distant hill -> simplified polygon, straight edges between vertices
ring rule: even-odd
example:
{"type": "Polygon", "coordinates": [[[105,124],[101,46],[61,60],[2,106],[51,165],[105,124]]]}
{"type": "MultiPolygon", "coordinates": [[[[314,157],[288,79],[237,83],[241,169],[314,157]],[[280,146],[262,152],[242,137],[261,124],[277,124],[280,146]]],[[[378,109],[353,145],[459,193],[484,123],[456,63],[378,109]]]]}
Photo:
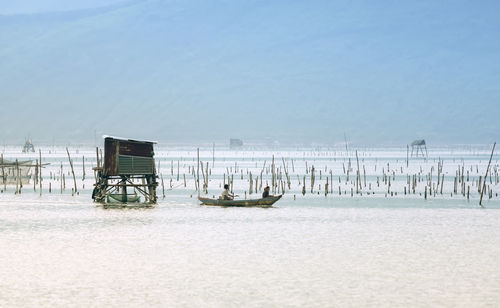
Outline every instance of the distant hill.
{"type": "Polygon", "coordinates": [[[500,43],[496,36],[500,29],[494,3],[478,7],[466,2],[438,3],[426,0],[411,4],[347,1],[169,1],[151,0],[119,2],[103,7],[34,14],[0,15],[0,103],[1,139],[16,141],[28,135],[40,140],[93,140],[94,132],[174,141],[227,139],[231,136],[247,139],[270,138],[283,141],[335,142],[342,140],[345,131],[355,143],[406,143],[417,138],[451,143],[488,142],[499,137],[497,121],[500,115],[500,43]]]}

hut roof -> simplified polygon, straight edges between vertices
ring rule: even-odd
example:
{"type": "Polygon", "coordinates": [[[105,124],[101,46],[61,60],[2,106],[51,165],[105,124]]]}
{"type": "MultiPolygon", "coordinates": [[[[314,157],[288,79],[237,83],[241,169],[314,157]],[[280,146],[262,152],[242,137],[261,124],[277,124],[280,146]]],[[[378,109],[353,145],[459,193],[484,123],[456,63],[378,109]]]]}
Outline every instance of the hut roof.
{"type": "Polygon", "coordinates": [[[411,143],[412,146],[421,146],[426,144],[424,139],[420,139],[422,140],[416,140],[411,143]]]}
{"type": "Polygon", "coordinates": [[[102,135],[103,139],[110,139],[124,141],[132,142],[136,143],[151,144],[157,144],[157,141],[140,140],[130,139],[122,137],[112,136],[106,135],[102,135]]]}

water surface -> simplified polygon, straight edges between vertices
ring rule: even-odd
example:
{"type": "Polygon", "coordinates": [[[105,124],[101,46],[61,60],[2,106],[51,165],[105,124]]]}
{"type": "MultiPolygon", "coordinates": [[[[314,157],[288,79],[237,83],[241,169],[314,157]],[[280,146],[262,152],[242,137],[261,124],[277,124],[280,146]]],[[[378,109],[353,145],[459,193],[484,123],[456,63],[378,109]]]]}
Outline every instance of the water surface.
{"type": "Polygon", "coordinates": [[[40,306],[185,306],[311,306],[315,307],[336,306],[497,306],[500,302],[500,211],[496,209],[480,209],[462,206],[424,207],[405,206],[406,200],[395,200],[396,204],[387,207],[371,202],[375,206],[342,206],[342,199],[334,206],[298,204],[286,198],[273,209],[202,207],[189,197],[176,202],[166,199],[153,208],[119,209],[105,209],[88,201],[86,196],[75,197],[67,196],[22,197],[24,202],[14,202],[12,196],[0,195],[0,303],[1,307],[40,306]]]}

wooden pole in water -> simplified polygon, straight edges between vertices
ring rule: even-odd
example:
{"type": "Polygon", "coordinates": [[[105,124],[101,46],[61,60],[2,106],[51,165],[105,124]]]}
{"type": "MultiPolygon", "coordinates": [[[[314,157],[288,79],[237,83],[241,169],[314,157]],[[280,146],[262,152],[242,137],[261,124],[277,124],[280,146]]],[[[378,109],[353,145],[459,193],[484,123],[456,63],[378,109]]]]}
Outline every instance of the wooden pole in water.
{"type": "Polygon", "coordinates": [[[63,170],[63,166],[61,161],[60,168],[60,192],[62,195],[63,191],[63,176],[64,178],[63,170]]]}
{"type": "Polygon", "coordinates": [[[162,174],[160,173],[162,188],[162,194],[164,200],[165,196],[164,182],[162,174]]]}
{"type": "Polygon", "coordinates": [[[209,172],[209,164],[210,163],[206,162],[206,180],[205,189],[205,193],[208,194],[208,186],[209,178],[208,180],[209,172]]]}
{"type": "Polygon", "coordinates": [[[39,149],[39,162],[40,166],[39,173],[39,188],[40,196],[42,196],[42,162],[41,149],[39,149]]]}
{"type": "Polygon", "coordinates": [[[197,183],[198,197],[200,197],[199,179],[200,164],[199,153],[199,148],[197,148],[197,174],[196,181],[197,183]]]}
{"type": "Polygon", "coordinates": [[[97,146],[96,149],[96,164],[98,168],[100,167],[99,156],[99,150],[97,146]]]}
{"type": "Polygon", "coordinates": [[[16,190],[15,194],[18,194],[19,192],[19,180],[18,178],[19,174],[19,170],[18,159],[16,159],[16,167],[15,171],[16,179],[16,190]]]}
{"type": "Polygon", "coordinates": [[[86,174],[85,173],[85,158],[83,155],[82,160],[82,169],[83,173],[82,177],[82,181],[86,180],[85,179],[86,174]]]}
{"type": "Polygon", "coordinates": [[[38,159],[36,159],[35,167],[35,171],[33,177],[33,184],[34,190],[36,193],[36,185],[38,174],[38,159]]]}
{"type": "Polygon", "coordinates": [[[23,186],[22,177],[22,170],[19,166],[19,165],[18,163],[18,167],[19,183],[19,193],[21,194],[23,186]]]}
{"type": "Polygon", "coordinates": [[[407,169],[409,166],[409,145],[407,145],[407,169]]]}
{"type": "Polygon", "coordinates": [[[68,158],[70,165],[73,178],[74,182],[74,193],[77,193],[77,188],[76,179],[73,166],[73,162],[72,162],[68,148],[66,146],[66,150],[67,152],[68,158]]]}
{"type": "MultiPolygon", "coordinates": [[[[231,194],[233,194],[234,177],[234,176],[235,175],[231,174],[231,178],[230,189],[231,194]]],[[[229,182],[229,178],[228,176],[228,180],[229,182]]]]}
{"type": "Polygon", "coordinates": [[[356,154],[357,166],[357,172],[356,189],[356,193],[357,193],[361,190],[361,186],[360,171],[359,164],[358,153],[356,149],[356,154]],[[359,185],[359,189],[358,191],[358,187],[359,185]]]}
{"type": "Polygon", "coordinates": [[[180,163],[178,159],[177,170],[177,176],[176,179],[178,183],[179,180],[180,167],[180,163]]]}
{"type": "Polygon", "coordinates": [[[443,193],[444,178],[444,174],[445,173],[441,174],[441,190],[440,192],[442,196],[443,193]]]}
{"type": "Polygon", "coordinates": [[[480,200],[479,204],[482,208],[483,207],[485,206],[482,206],[482,202],[484,191],[486,187],[486,178],[489,172],[489,170],[492,158],[496,144],[496,142],[494,142],[493,148],[491,153],[489,161],[486,172],[485,176],[483,180],[483,185],[481,191],[480,200]]]}
{"type": "Polygon", "coordinates": [[[4,163],[3,154],[1,154],[2,171],[2,174],[3,188],[4,193],[6,190],[6,180],[5,176],[4,163]]]}
{"type": "Polygon", "coordinates": [[[272,175],[272,191],[274,195],[275,191],[275,178],[274,157],[274,153],[272,156],[272,162],[271,166],[272,170],[271,169],[272,175]]]}

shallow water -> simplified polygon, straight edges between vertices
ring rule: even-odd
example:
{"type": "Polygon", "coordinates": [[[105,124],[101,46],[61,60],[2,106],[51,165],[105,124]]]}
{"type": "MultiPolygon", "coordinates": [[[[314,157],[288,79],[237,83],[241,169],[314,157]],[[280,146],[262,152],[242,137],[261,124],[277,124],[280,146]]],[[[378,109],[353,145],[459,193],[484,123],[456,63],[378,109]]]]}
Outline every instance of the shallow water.
{"type": "Polygon", "coordinates": [[[86,201],[86,197],[26,197],[22,203],[14,203],[4,195],[0,201],[0,306],[237,306],[374,306],[497,306],[500,302],[500,264],[497,259],[500,254],[500,210],[467,208],[359,207],[336,207],[297,205],[290,200],[283,200],[276,209],[199,207],[192,198],[177,204],[163,200],[154,208],[106,209],[86,201]]]}
{"type": "MultiPolygon", "coordinates": [[[[297,183],[272,209],[250,208],[224,208],[199,206],[193,188],[194,180],[188,179],[187,187],[179,186],[169,161],[175,155],[169,152],[159,153],[166,184],[173,178],[173,187],[155,207],[105,208],[89,201],[93,179],[88,162],[87,180],[78,182],[79,194],[71,197],[71,178],[66,176],[66,189],[60,194],[57,173],[65,153],[46,155],[51,165],[44,170],[44,189],[42,197],[31,185],[26,184],[21,195],[15,195],[12,187],[0,195],[0,307],[76,306],[103,307],[172,306],[181,307],[288,306],[303,307],[416,306],[496,307],[500,304],[500,203],[497,196],[485,200],[485,210],[478,207],[477,193],[469,202],[459,194],[450,196],[450,179],[445,186],[446,193],[424,199],[421,194],[403,196],[404,177],[392,183],[399,195],[387,199],[381,189],[374,195],[302,194],[297,183]],[[52,193],[48,193],[47,182],[52,182],[52,193]]],[[[238,157],[228,152],[218,157],[210,177],[209,194],[218,194],[223,171],[236,162],[240,168],[250,167],[260,170],[269,153],[238,157]],[[247,157],[260,156],[258,164],[247,157]]],[[[373,161],[362,161],[373,174],[375,165],[397,164],[394,153],[384,154],[385,161],[371,152],[364,155],[373,161]]],[[[242,195],[249,182],[235,177],[235,190],[242,195]]],[[[469,159],[467,165],[485,167],[484,155],[469,159]]],[[[196,164],[185,152],[181,173],[196,164]]],[[[448,156],[445,172],[451,177],[457,165],[448,156]]],[[[343,161],[325,160],[340,175],[343,161]]],[[[435,160],[414,164],[429,169],[435,160]]],[[[373,176],[368,181],[375,186],[373,176]]],[[[491,184],[496,193],[498,185],[491,184]]]]}

